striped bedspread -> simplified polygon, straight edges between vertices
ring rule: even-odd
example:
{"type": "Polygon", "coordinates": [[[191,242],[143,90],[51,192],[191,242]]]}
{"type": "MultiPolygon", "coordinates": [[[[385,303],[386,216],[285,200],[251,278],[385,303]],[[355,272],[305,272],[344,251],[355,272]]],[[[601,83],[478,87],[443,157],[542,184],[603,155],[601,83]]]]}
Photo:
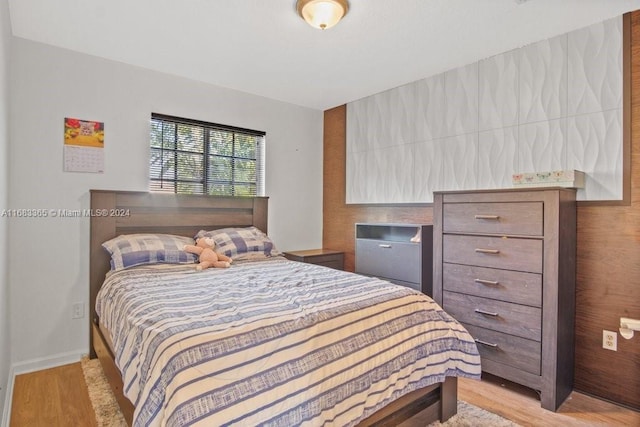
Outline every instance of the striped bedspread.
{"type": "Polygon", "coordinates": [[[176,267],[168,269],[135,268],[114,273],[107,278],[99,294],[96,307],[100,320],[111,332],[117,365],[122,371],[125,395],[135,404],[134,426],[234,425],[243,426],[352,426],[392,401],[413,390],[442,381],[448,376],[480,378],[480,360],[475,343],[467,331],[429,298],[419,292],[380,280],[309,264],[279,259],[269,261],[234,264],[230,269],[213,269],[197,272],[191,267],[176,267]]]}

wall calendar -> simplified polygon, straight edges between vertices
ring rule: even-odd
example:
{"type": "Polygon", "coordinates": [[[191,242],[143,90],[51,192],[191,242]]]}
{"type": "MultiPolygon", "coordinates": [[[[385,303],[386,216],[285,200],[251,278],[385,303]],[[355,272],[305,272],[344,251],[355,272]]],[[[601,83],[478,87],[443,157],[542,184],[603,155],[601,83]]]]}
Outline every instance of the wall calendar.
{"type": "Polygon", "coordinates": [[[104,122],[89,121],[72,118],[64,118],[64,172],[71,172],[104,173],[104,122]]]}

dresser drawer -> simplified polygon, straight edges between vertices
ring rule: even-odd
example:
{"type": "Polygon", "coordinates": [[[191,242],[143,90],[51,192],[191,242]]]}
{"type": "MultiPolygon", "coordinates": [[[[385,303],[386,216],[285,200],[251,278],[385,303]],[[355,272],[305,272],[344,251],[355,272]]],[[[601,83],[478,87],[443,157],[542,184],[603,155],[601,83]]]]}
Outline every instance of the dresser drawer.
{"type": "Polygon", "coordinates": [[[527,305],[541,307],[542,297],[542,278],[540,274],[465,265],[443,263],[443,289],[445,290],[527,305]]]}
{"type": "Polygon", "coordinates": [[[333,259],[326,258],[328,259],[313,260],[309,261],[309,263],[328,267],[339,270],[344,270],[344,261],[331,258],[333,259]]]}
{"type": "Polygon", "coordinates": [[[461,322],[537,341],[541,341],[541,309],[533,307],[452,292],[446,291],[443,294],[443,308],[456,319],[461,322]]]}
{"type": "Polygon", "coordinates": [[[483,361],[487,359],[514,367],[525,371],[535,375],[540,375],[541,371],[541,342],[530,340],[491,330],[467,324],[463,324],[476,341],[479,352],[483,361]]]}
{"type": "Polygon", "coordinates": [[[543,255],[543,240],[534,239],[476,236],[452,235],[443,235],[443,260],[447,262],[487,267],[538,273],[542,273],[543,255]]]}
{"type": "Polygon", "coordinates": [[[509,234],[533,236],[543,236],[543,204],[539,202],[522,202],[516,203],[446,203],[443,207],[443,232],[497,234],[509,234]]]}
{"type": "Polygon", "coordinates": [[[356,273],[386,278],[391,278],[402,282],[421,283],[421,253],[419,244],[408,242],[398,242],[368,239],[356,239],[356,273]]]}
{"type": "Polygon", "coordinates": [[[343,254],[338,255],[327,255],[312,257],[306,261],[302,261],[308,263],[325,266],[340,270],[344,269],[343,264],[344,266],[343,254]]]}

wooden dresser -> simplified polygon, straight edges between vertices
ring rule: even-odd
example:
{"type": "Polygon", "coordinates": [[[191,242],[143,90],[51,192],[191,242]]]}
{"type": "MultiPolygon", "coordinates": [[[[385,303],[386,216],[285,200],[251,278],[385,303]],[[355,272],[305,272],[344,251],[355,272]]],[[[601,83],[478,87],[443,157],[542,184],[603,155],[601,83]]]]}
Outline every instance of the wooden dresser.
{"type": "Polygon", "coordinates": [[[482,370],[540,391],[542,408],[555,411],[570,393],[573,386],[576,240],[576,213],[575,190],[560,188],[434,192],[434,298],[445,310],[462,323],[475,338],[482,358],[482,370]]]}

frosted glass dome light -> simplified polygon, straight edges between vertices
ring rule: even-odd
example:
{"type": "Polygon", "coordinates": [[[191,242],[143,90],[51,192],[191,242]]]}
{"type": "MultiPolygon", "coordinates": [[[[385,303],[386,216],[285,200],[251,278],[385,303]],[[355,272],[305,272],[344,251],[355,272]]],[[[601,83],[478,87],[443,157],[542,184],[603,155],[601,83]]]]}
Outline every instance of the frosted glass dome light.
{"type": "Polygon", "coordinates": [[[316,28],[324,30],[332,27],[338,23],[348,12],[349,6],[347,0],[297,0],[297,8],[298,14],[310,25],[316,28]]]}

